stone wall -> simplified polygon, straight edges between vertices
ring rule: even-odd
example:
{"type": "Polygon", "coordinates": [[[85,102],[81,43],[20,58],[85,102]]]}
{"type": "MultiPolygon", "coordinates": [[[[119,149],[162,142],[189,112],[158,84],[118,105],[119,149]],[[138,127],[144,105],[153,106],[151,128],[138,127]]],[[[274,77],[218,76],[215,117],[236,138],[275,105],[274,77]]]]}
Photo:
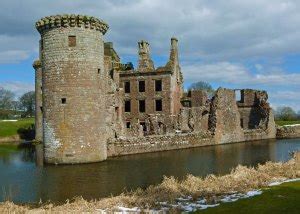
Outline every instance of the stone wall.
{"type": "Polygon", "coordinates": [[[216,143],[211,136],[204,135],[200,134],[182,134],[178,135],[174,135],[154,136],[150,136],[141,138],[137,138],[125,139],[123,140],[119,139],[115,141],[108,142],[108,157],[113,157],[117,156],[133,154],[154,152],[171,150],[189,148],[202,146],[213,145],[216,143]]]}
{"type": "Polygon", "coordinates": [[[271,109],[269,105],[269,103],[267,103],[268,97],[267,93],[264,91],[255,90],[251,89],[242,89],[244,90],[240,90],[241,96],[241,100],[237,102],[239,109],[241,120],[240,122],[243,129],[247,129],[268,128],[266,127],[271,109]]]}
{"type": "Polygon", "coordinates": [[[127,121],[131,121],[135,119],[137,123],[137,119],[144,122],[147,117],[147,114],[159,114],[157,113],[169,115],[171,114],[171,93],[170,88],[171,80],[171,76],[170,72],[160,73],[153,72],[141,73],[135,71],[131,71],[125,72],[125,71],[120,73],[120,88],[124,89],[124,82],[130,82],[130,93],[125,93],[124,100],[130,100],[131,104],[131,112],[124,112],[125,120],[127,121]],[[162,100],[162,111],[160,112],[156,111],[155,106],[155,100],[160,99],[162,100]],[[155,80],[162,80],[162,91],[155,91],[155,80]],[[139,112],[139,100],[145,100],[145,108],[146,106],[145,112],[139,112]],[[139,81],[145,81],[145,92],[139,92],[139,81]]]}
{"type": "Polygon", "coordinates": [[[295,138],[300,138],[300,124],[296,124],[298,125],[294,125],[278,126],[277,128],[277,132],[276,136],[278,139],[295,138]]]}
{"type": "Polygon", "coordinates": [[[188,93],[190,93],[191,106],[194,107],[198,107],[203,106],[207,104],[208,96],[207,98],[207,93],[205,91],[201,90],[192,90],[188,93]]]}
{"type": "Polygon", "coordinates": [[[190,108],[186,107],[182,107],[179,117],[179,122],[180,130],[183,132],[202,132],[204,133],[208,131],[209,108],[208,106],[207,106],[203,106],[199,107],[192,107],[190,108]]]}
{"type": "Polygon", "coordinates": [[[212,100],[211,104],[209,120],[209,129],[214,135],[217,142],[220,143],[239,142],[244,141],[244,136],[243,131],[240,125],[240,114],[236,103],[235,92],[229,89],[219,88],[216,92],[212,100]]]}

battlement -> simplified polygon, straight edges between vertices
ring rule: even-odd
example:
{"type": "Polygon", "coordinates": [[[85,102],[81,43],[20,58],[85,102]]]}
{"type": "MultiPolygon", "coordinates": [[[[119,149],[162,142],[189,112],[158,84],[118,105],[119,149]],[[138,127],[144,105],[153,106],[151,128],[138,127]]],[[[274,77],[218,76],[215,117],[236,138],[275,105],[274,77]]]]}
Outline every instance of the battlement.
{"type": "Polygon", "coordinates": [[[103,35],[106,33],[109,27],[105,22],[97,18],[89,16],[83,15],[67,14],[63,14],[65,15],[60,15],[48,16],[43,18],[36,22],[36,29],[41,33],[45,30],[53,28],[66,27],[82,27],[92,29],[94,29],[103,33],[103,35]]]}

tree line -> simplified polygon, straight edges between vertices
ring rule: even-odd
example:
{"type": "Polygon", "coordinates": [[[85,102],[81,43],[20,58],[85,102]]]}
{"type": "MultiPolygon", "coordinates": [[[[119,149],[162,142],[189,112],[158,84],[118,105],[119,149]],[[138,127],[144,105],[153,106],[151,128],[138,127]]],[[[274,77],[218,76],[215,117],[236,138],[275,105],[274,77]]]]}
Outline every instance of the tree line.
{"type": "Polygon", "coordinates": [[[35,93],[34,91],[30,91],[25,93],[21,96],[17,98],[16,94],[9,90],[0,87],[0,119],[12,119],[22,117],[33,117],[35,113],[35,93]]]}
{"type": "Polygon", "coordinates": [[[292,108],[288,106],[284,106],[282,107],[278,107],[275,111],[275,118],[276,120],[291,121],[300,120],[300,111],[297,112],[292,108]]]}

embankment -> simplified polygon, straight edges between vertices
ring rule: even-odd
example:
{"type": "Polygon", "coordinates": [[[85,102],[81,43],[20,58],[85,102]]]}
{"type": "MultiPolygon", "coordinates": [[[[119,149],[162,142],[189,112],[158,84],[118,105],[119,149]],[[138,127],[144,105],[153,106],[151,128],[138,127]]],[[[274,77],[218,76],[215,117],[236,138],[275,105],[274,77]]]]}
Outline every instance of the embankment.
{"type": "Polygon", "coordinates": [[[295,125],[291,125],[279,126],[277,128],[277,133],[276,135],[277,139],[281,139],[296,138],[300,138],[300,124],[293,124],[295,125]]]}
{"type": "MultiPolygon", "coordinates": [[[[146,153],[180,149],[190,148],[197,147],[220,144],[239,142],[240,141],[232,141],[220,142],[215,136],[210,133],[181,133],[179,134],[167,135],[147,136],[139,138],[137,137],[133,138],[115,139],[109,142],[108,141],[107,153],[108,157],[113,157],[125,155],[146,153]]],[[[270,134],[266,131],[259,129],[254,129],[252,130],[244,130],[243,136],[240,142],[249,141],[269,139],[275,139],[275,130],[274,134],[270,134]]]]}
{"type": "Polygon", "coordinates": [[[11,143],[20,142],[21,139],[20,139],[19,135],[11,135],[13,136],[1,137],[0,138],[0,144],[3,143],[11,143]]]}

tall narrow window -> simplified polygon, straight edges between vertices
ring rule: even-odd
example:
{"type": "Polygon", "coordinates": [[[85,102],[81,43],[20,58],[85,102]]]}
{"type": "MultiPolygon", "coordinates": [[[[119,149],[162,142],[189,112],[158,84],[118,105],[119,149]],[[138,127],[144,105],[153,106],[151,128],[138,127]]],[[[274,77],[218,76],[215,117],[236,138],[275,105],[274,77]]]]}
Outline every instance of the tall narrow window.
{"type": "Polygon", "coordinates": [[[139,100],[139,112],[145,112],[145,100],[139,100]]]}
{"type": "Polygon", "coordinates": [[[145,122],[140,122],[140,124],[143,128],[144,133],[146,131],[147,131],[146,125],[145,122]]]}
{"type": "Polygon", "coordinates": [[[162,80],[155,80],[155,91],[162,91],[162,80]]]}
{"type": "Polygon", "coordinates": [[[130,82],[126,81],[128,82],[124,82],[124,87],[125,93],[130,93],[130,82]]]}
{"type": "Polygon", "coordinates": [[[145,81],[139,81],[139,92],[145,92],[145,81]]]}
{"type": "Polygon", "coordinates": [[[116,119],[119,120],[120,115],[119,111],[119,107],[115,107],[116,119]]]}
{"type": "Polygon", "coordinates": [[[155,105],[156,111],[162,111],[162,101],[160,98],[159,100],[155,100],[155,105]]]}
{"type": "Polygon", "coordinates": [[[70,36],[68,37],[69,47],[75,47],[76,45],[76,36],[70,36]]]}
{"type": "Polygon", "coordinates": [[[127,121],[126,124],[126,128],[129,128],[127,129],[131,128],[131,122],[127,121]]]}
{"type": "Polygon", "coordinates": [[[125,112],[131,112],[131,101],[129,100],[125,100],[125,112]]]}
{"type": "Polygon", "coordinates": [[[61,102],[62,104],[66,104],[66,98],[61,98],[61,102]]]}
{"type": "Polygon", "coordinates": [[[43,50],[44,49],[43,40],[42,38],[40,41],[40,49],[43,50]]]}

